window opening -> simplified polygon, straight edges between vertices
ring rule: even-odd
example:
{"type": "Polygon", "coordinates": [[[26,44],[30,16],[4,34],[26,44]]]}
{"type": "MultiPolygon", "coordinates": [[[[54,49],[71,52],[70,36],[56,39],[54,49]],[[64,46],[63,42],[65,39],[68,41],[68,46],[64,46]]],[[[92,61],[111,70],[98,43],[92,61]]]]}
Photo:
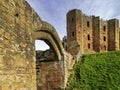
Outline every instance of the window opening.
{"type": "Polygon", "coordinates": [[[73,32],[72,32],[72,33],[73,38],[75,33],[73,32]]]}
{"type": "Polygon", "coordinates": [[[106,41],[106,37],[104,35],[104,41],[106,41]]]}
{"type": "Polygon", "coordinates": [[[87,27],[90,27],[90,24],[88,20],[87,23],[87,27]]]}
{"type": "Polygon", "coordinates": [[[103,30],[106,31],[106,26],[103,26],[103,30]]]}
{"type": "Polygon", "coordinates": [[[88,35],[88,40],[90,40],[90,35],[88,35]]]}
{"type": "Polygon", "coordinates": [[[90,44],[88,42],[88,49],[90,49],[90,44]]]}

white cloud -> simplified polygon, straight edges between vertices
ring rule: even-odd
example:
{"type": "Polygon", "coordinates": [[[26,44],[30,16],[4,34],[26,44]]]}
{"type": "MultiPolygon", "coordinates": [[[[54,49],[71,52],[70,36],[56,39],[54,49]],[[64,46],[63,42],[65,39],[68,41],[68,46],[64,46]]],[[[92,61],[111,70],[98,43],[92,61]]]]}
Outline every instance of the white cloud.
{"type": "Polygon", "coordinates": [[[50,48],[44,41],[40,40],[35,40],[35,50],[46,50],[50,48]]]}

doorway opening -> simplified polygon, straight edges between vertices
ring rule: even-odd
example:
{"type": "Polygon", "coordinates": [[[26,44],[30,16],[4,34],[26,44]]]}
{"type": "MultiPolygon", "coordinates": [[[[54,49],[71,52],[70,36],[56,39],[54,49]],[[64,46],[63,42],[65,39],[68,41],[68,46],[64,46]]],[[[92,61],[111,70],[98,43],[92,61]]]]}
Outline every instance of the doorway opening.
{"type": "Polygon", "coordinates": [[[35,44],[36,56],[36,60],[39,61],[48,61],[55,60],[56,56],[56,53],[55,55],[54,50],[47,40],[35,40],[35,44]]]}
{"type": "Polygon", "coordinates": [[[36,58],[36,71],[37,79],[36,77],[37,85],[37,90],[42,90],[40,89],[41,85],[40,87],[41,83],[41,80],[40,82],[41,78],[41,72],[42,74],[41,70],[42,72],[41,64],[44,63],[48,62],[48,63],[54,60],[55,60],[56,54],[55,54],[53,49],[50,43],[48,42],[50,41],[44,40],[35,40],[35,44],[36,58]]]}

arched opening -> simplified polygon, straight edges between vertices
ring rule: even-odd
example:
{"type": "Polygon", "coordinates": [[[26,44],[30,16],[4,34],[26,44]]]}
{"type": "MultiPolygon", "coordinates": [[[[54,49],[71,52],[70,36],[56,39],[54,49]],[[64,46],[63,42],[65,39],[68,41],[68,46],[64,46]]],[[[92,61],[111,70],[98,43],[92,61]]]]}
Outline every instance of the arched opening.
{"type": "Polygon", "coordinates": [[[36,56],[36,60],[40,62],[45,61],[57,60],[56,59],[56,54],[54,50],[52,45],[50,44],[48,40],[41,40],[43,39],[39,40],[40,39],[36,40],[35,39],[35,44],[36,56]]]}
{"type": "Polygon", "coordinates": [[[35,42],[36,57],[36,72],[37,78],[36,76],[37,84],[37,90],[41,90],[41,84],[40,86],[41,82],[41,77],[42,79],[41,74],[43,72],[49,72],[47,70],[43,71],[42,67],[43,68],[47,68],[43,65],[47,65],[45,64],[53,62],[55,61],[57,57],[56,58],[56,54],[53,48],[53,47],[48,40],[42,39],[36,39],[35,42]]]}
{"type": "Polygon", "coordinates": [[[49,23],[43,22],[42,23],[42,27],[38,30],[35,31],[33,36],[34,36],[35,43],[36,55],[36,73],[37,77],[36,75],[37,85],[37,90],[54,90],[52,89],[58,90],[61,86],[62,85],[63,85],[64,78],[63,77],[63,72],[62,70],[63,66],[61,62],[63,62],[63,58],[62,58],[64,53],[64,49],[63,49],[61,41],[56,31],[49,23]],[[58,74],[61,79],[59,79],[55,76],[58,76],[58,74]],[[42,52],[37,52],[37,50],[40,51],[44,51],[42,52]],[[57,82],[55,81],[53,80],[57,80],[57,82]],[[57,87],[55,86],[53,85],[57,85],[57,87]],[[37,42],[40,41],[41,43],[37,42]],[[42,43],[41,41],[42,39],[42,43]],[[44,45],[43,43],[44,41],[44,45]],[[56,77],[53,77],[54,76],[56,77]]]}
{"type": "Polygon", "coordinates": [[[47,45],[48,43],[48,45],[50,48],[51,51],[52,49],[55,55],[55,60],[61,60],[61,55],[63,51],[62,51],[60,43],[61,42],[57,42],[60,40],[55,40],[58,38],[53,36],[55,35],[50,34],[49,32],[40,30],[39,32],[39,30],[35,32],[34,35],[35,40],[43,40],[47,45]]]}

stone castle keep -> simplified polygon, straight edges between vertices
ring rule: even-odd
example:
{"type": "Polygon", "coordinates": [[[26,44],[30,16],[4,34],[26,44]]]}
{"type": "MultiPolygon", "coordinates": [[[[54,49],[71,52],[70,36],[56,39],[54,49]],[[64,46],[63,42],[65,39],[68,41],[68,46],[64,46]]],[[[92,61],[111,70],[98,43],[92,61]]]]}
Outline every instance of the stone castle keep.
{"type": "Polygon", "coordinates": [[[70,11],[67,14],[67,38],[68,39],[64,38],[64,45],[65,49],[73,55],[76,55],[78,52],[85,53],[103,52],[108,51],[119,50],[120,48],[120,34],[119,21],[118,19],[114,19],[108,20],[106,21],[99,18],[100,17],[90,16],[85,15],[79,10],[75,9],[70,11]]]}

